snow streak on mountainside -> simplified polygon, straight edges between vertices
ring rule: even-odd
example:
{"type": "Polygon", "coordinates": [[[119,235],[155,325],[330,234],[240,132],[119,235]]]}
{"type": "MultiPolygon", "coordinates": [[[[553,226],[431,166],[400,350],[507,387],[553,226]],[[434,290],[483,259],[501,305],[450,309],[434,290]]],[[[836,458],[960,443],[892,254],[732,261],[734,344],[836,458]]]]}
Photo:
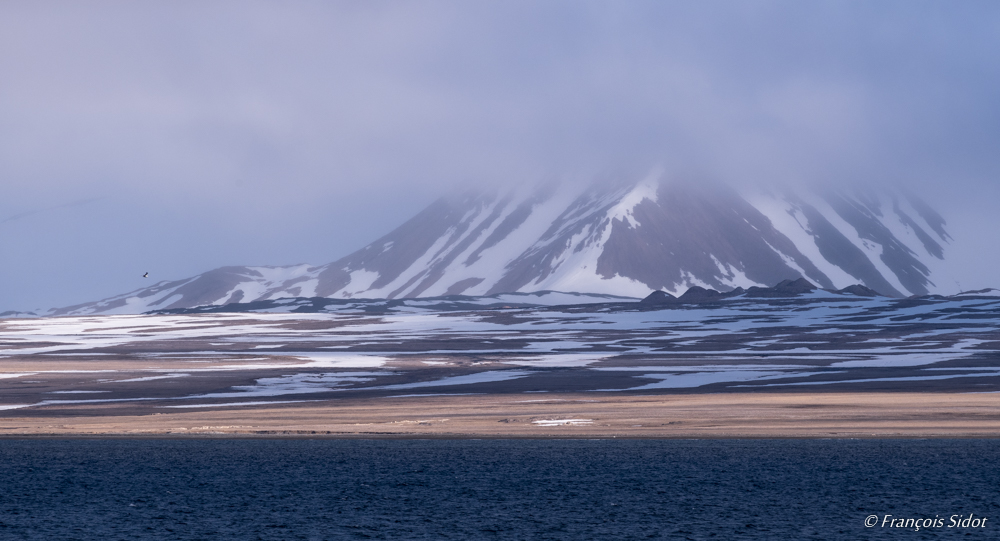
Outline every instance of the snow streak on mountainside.
{"type": "Polygon", "coordinates": [[[886,192],[859,193],[847,192],[814,193],[774,191],[742,194],[724,187],[660,181],[655,175],[635,185],[595,186],[583,190],[562,185],[505,194],[471,194],[441,199],[391,233],[343,259],[323,266],[255,267],[223,267],[186,280],[169,282],[102,301],[56,310],[53,314],[128,313],[291,297],[396,298],[493,295],[507,292],[566,291],[643,297],[656,288],[678,295],[694,285],[726,291],[734,287],[769,286],[782,280],[803,277],[823,288],[841,288],[858,282],[890,297],[954,291],[954,282],[946,279],[945,251],[950,239],[941,217],[917,198],[886,192]]]}

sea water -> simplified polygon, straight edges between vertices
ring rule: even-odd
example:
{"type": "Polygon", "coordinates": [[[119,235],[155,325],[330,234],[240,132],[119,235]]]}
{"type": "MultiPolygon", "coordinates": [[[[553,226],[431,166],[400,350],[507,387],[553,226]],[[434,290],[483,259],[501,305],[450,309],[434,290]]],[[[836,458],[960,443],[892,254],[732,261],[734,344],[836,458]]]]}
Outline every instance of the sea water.
{"type": "Polygon", "coordinates": [[[556,539],[560,540],[613,539],[1000,539],[1000,442],[991,440],[510,440],[6,439],[0,441],[0,539],[556,539]]]}

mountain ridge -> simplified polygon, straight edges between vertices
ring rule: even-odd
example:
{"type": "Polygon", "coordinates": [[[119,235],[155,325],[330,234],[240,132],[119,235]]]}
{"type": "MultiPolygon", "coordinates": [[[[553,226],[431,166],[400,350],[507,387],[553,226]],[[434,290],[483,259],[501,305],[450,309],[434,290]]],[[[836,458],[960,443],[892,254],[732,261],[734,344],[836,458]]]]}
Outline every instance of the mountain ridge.
{"type": "Polygon", "coordinates": [[[411,298],[453,295],[480,296],[550,290],[644,298],[654,289],[677,295],[694,286],[716,290],[770,286],[784,279],[805,279],[825,289],[839,289],[855,283],[894,298],[940,292],[947,279],[945,253],[950,240],[944,219],[918,198],[890,192],[757,190],[742,192],[722,186],[662,181],[656,173],[634,184],[544,187],[497,193],[467,193],[441,198],[391,232],[359,250],[329,264],[274,267],[223,267],[183,280],[165,282],[108,299],[52,310],[51,315],[98,313],[131,313],[286,298],[411,298]]]}

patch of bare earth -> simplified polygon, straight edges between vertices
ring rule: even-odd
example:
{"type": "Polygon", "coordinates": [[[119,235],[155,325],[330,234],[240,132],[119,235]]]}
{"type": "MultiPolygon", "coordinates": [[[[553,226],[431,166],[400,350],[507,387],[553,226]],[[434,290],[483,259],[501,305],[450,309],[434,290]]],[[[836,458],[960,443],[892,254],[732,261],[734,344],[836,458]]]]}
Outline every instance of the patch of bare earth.
{"type": "Polygon", "coordinates": [[[1000,396],[993,394],[952,393],[696,394],[648,396],[597,396],[592,393],[547,393],[543,396],[530,394],[359,398],[293,403],[183,409],[162,408],[160,412],[137,415],[133,404],[89,405],[76,416],[69,405],[62,407],[56,415],[18,416],[15,409],[0,419],[0,434],[8,436],[49,435],[67,436],[308,437],[394,437],[691,438],[767,438],[771,437],[850,438],[893,437],[1000,437],[1000,396]]]}

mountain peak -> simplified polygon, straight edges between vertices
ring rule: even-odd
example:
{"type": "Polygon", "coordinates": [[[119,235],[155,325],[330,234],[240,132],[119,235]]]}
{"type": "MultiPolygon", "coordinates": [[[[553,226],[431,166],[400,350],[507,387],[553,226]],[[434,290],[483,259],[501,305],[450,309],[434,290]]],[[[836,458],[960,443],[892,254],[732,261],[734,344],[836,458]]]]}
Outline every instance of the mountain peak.
{"type": "Polygon", "coordinates": [[[388,234],[356,252],[325,266],[223,267],[186,280],[168,282],[95,303],[59,310],[54,313],[129,313],[291,297],[364,298],[402,298],[478,295],[551,290],[644,297],[653,289],[678,297],[743,288],[752,296],[757,287],[792,292],[851,287],[898,297],[935,291],[932,277],[941,274],[948,237],[944,220],[920,200],[891,193],[798,191],[741,193],[728,187],[664,180],[658,172],[634,184],[548,185],[541,188],[492,193],[468,193],[442,198],[388,234]]]}

